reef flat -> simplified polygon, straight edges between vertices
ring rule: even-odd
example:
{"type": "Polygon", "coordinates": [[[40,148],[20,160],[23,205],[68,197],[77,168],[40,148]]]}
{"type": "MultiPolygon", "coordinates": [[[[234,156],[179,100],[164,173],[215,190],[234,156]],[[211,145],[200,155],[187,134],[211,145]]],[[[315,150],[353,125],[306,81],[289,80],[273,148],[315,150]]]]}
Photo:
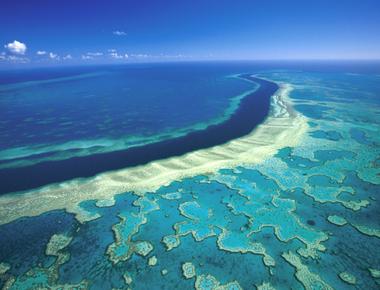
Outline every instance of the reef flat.
{"type": "Polygon", "coordinates": [[[224,122],[235,112],[243,98],[255,91],[257,85],[238,77],[227,66],[216,69],[206,64],[190,64],[184,65],[167,64],[163,65],[151,65],[147,68],[142,65],[116,67],[118,66],[56,68],[14,72],[1,72],[0,105],[5,109],[0,116],[0,169],[31,166],[42,162],[64,160],[72,158],[122,150],[168,139],[186,135],[190,132],[204,129],[212,125],[224,122]]]}
{"type": "Polygon", "coordinates": [[[86,289],[372,289],[378,289],[380,284],[379,230],[380,154],[379,144],[380,86],[378,75],[369,74],[347,74],[343,72],[274,70],[257,73],[258,77],[272,80],[280,84],[280,90],[271,98],[271,115],[250,134],[222,145],[138,167],[102,174],[92,180],[77,180],[16,196],[4,195],[0,197],[0,205],[9,212],[1,213],[0,240],[0,282],[9,289],[30,288],[76,287],[86,289]]]}
{"type": "Polygon", "coordinates": [[[214,172],[222,168],[231,167],[241,164],[250,164],[258,162],[273,154],[279,149],[286,146],[295,146],[308,127],[306,118],[293,110],[287,95],[292,87],[283,84],[282,87],[272,99],[273,110],[266,120],[249,134],[221,145],[188,153],[182,156],[155,161],[144,165],[115,171],[98,175],[94,178],[86,180],[79,179],[55,185],[45,187],[37,190],[24,193],[20,195],[9,194],[1,196],[0,205],[6,210],[0,213],[0,223],[6,223],[20,217],[37,215],[50,210],[63,209],[76,214],[79,220],[83,221],[94,218],[78,206],[81,201],[95,199],[99,200],[112,199],[115,194],[129,191],[133,191],[138,194],[143,192],[155,190],[161,186],[182,178],[214,172]]]}
{"type": "Polygon", "coordinates": [[[264,121],[270,108],[270,100],[272,96],[278,88],[277,84],[263,79],[255,78],[253,76],[241,75],[239,79],[256,84],[257,88],[247,92],[240,97],[240,104],[232,114],[222,122],[207,127],[203,129],[193,131],[185,135],[150,143],[140,146],[136,145],[124,150],[66,159],[67,160],[52,160],[36,164],[28,165],[18,168],[0,169],[0,180],[2,185],[0,188],[2,192],[13,192],[23,190],[29,190],[44,185],[82,177],[91,177],[99,173],[146,164],[155,161],[185,154],[191,152],[223,144],[231,140],[242,137],[248,134],[259,124],[264,121]],[[17,182],[20,175],[29,177],[23,182],[17,182]]]}

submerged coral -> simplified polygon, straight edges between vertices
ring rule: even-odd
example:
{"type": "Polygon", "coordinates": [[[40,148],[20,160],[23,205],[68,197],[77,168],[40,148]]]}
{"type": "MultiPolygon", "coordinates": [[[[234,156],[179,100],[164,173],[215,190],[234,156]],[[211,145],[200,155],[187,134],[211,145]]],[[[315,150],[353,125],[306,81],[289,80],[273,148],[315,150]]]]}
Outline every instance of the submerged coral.
{"type": "MultiPolygon", "coordinates": [[[[363,289],[375,289],[379,286],[380,268],[379,210],[380,138],[378,131],[380,107],[375,96],[379,90],[378,79],[371,75],[359,77],[345,74],[325,74],[282,71],[264,73],[260,75],[292,86],[281,86],[290,97],[285,97],[286,103],[277,94],[273,99],[273,115],[277,118],[275,123],[266,123],[265,130],[258,129],[262,139],[248,137],[225,147],[158,162],[122,173],[113,172],[83,185],[73,182],[52,191],[42,189],[41,201],[36,192],[26,197],[24,206],[31,197],[30,207],[53,198],[55,192],[66,192],[57,198],[57,204],[25,211],[21,205],[3,221],[4,237],[10,237],[13,233],[11,227],[23,215],[32,215],[67,205],[62,198],[78,194],[67,201],[68,211],[75,213],[82,223],[55,234],[45,241],[42,253],[48,255],[20,268],[19,264],[31,256],[28,247],[21,248],[20,253],[1,254],[0,281],[6,289],[70,287],[101,289],[129,287],[135,289],[151,288],[240,289],[299,289],[344,289],[350,285],[363,289]],[[307,116],[291,131],[280,132],[286,127],[279,124],[288,122],[295,110],[307,116]],[[263,141],[290,139],[295,130],[301,130],[296,136],[297,142],[284,142],[275,148],[263,141]],[[260,145],[263,151],[245,151],[250,147],[260,145]],[[280,136],[272,140],[271,125],[280,136]],[[132,193],[123,189],[132,189],[134,182],[140,183],[132,193]],[[190,170],[191,174],[175,175],[182,170],[190,170]],[[211,163],[197,171],[205,160],[211,163]],[[238,154],[239,162],[232,162],[234,154],[238,154]],[[77,203],[82,197],[91,203],[77,203]],[[264,152],[265,158],[253,155],[264,152]],[[155,182],[160,185],[153,187],[146,186],[155,182]],[[347,83],[356,84],[348,88],[347,83]]],[[[3,199],[3,205],[12,204],[12,199],[3,199]]],[[[38,247],[31,242],[30,248],[38,247]]]]}

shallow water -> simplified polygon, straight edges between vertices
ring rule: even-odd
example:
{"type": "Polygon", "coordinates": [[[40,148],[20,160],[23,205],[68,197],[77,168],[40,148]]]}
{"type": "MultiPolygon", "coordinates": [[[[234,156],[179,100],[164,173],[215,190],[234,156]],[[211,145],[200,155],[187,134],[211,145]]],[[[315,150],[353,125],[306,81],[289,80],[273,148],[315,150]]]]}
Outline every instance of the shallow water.
{"type": "Polygon", "coordinates": [[[235,77],[252,83],[253,87],[259,87],[246,93],[239,102],[238,106],[227,119],[202,129],[198,129],[181,136],[173,137],[143,145],[137,145],[125,149],[112,152],[107,152],[62,160],[50,160],[46,157],[45,163],[31,164],[9,169],[5,168],[0,169],[0,194],[4,193],[30,189],[56,182],[60,182],[81,177],[90,177],[103,172],[142,165],[151,162],[181,155],[198,150],[224,144],[229,141],[249,134],[254,128],[265,120],[270,110],[271,104],[271,97],[279,88],[276,83],[261,79],[255,78],[249,75],[240,75],[235,77]],[[18,176],[28,176],[28,179],[21,182],[18,176]]]}
{"type": "Polygon", "coordinates": [[[125,149],[134,146],[174,137],[223,121],[235,111],[242,94],[255,89],[254,84],[239,78],[233,77],[231,68],[225,67],[219,70],[213,66],[209,67],[201,64],[175,65],[157,65],[152,65],[66,69],[47,70],[51,75],[50,79],[41,78],[39,70],[31,70],[11,79],[12,83],[0,84],[0,108],[2,113],[0,117],[0,168],[16,167],[54,159],[67,159],[73,157],[125,149]],[[60,70],[67,71],[65,76],[55,76],[60,70]],[[26,74],[31,81],[25,81],[26,74]]]}
{"type": "Polygon", "coordinates": [[[153,192],[148,192],[138,195],[128,192],[117,195],[114,204],[103,201],[83,201],[80,206],[96,218],[82,224],[77,222],[72,214],[54,210],[37,217],[25,218],[0,226],[1,246],[0,255],[3,269],[0,282],[12,289],[28,289],[67,284],[89,289],[171,289],[184,288],[214,289],[219,285],[226,285],[227,289],[243,288],[278,289],[378,289],[380,285],[380,221],[379,217],[380,161],[380,81],[379,74],[359,66],[357,74],[351,74],[356,68],[344,66],[336,70],[317,67],[305,71],[252,69],[252,73],[277,81],[291,84],[294,88],[290,95],[295,109],[309,117],[310,130],[296,147],[282,149],[262,163],[221,170],[216,173],[176,181],[153,192]],[[46,255],[45,250],[53,233],[73,238],[69,244],[57,249],[57,255],[46,255]],[[182,267],[188,261],[195,267],[195,276],[191,270],[184,271],[182,267]],[[49,225],[46,231],[42,231],[41,225],[49,225]]]}

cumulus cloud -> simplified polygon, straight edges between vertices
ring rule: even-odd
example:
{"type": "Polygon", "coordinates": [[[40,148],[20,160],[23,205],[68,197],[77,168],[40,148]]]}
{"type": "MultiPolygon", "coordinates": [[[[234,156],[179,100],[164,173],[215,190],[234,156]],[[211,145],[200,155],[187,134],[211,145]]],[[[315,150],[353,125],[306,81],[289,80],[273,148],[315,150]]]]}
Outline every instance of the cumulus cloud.
{"type": "Polygon", "coordinates": [[[72,58],[71,54],[67,54],[66,56],[63,56],[63,60],[68,60],[72,59],[72,58]]]}
{"type": "Polygon", "coordinates": [[[121,36],[126,36],[127,35],[126,32],[117,30],[112,32],[114,35],[121,36]]]}
{"type": "Polygon", "coordinates": [[[10,51],[11,53],[15,54],[24,55],[27,49],[27,46],[23,43],[16,40],[14,40],[14,41],[5,45],[4,47],[10,51]]]}
{"type": "Polygon", "coordinates": [[[37,55],[44,55],[48,53],[45,51],[37,51],[37,55]]]}
{"type": "Polygon", "coordinates": [[[49,54],[49,58],[54,59],[58,59],[58,55],[51,52],[49,54]]]}
{"type": "Polygon", "coordinates": [[[115,50],[117,49],[108,49],[108,52],[112,53],[117,51],[115,50]]]}

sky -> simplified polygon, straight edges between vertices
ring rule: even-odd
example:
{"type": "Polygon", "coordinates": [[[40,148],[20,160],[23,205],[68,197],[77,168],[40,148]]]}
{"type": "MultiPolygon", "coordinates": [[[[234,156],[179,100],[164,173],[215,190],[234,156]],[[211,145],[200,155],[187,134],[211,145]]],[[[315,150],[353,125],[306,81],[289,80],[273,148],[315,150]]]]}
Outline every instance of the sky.
{"type": "Polygon", "coordinates": [[[280,59],[380,59],[380,0],[320,0],[316,1],[298,0],[236,0],[232,1],[218,0],[165,1],[125,0],[60,0],[2,0],[0,7],[0,66],[29,66],[104,63],[118,63],[146,61],[211,60],[257,60],[280,59]]]}

